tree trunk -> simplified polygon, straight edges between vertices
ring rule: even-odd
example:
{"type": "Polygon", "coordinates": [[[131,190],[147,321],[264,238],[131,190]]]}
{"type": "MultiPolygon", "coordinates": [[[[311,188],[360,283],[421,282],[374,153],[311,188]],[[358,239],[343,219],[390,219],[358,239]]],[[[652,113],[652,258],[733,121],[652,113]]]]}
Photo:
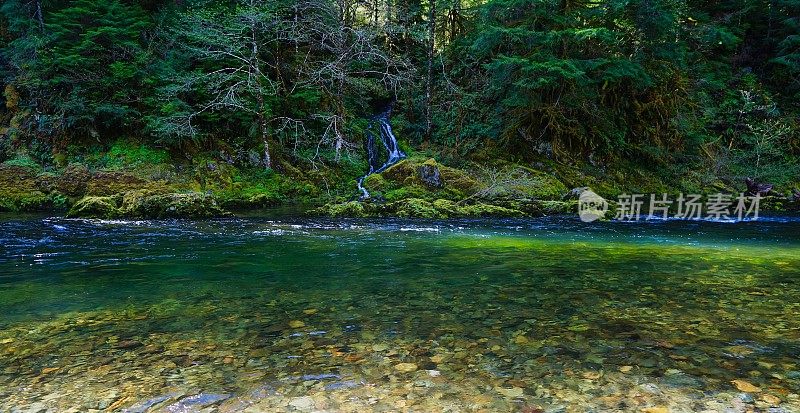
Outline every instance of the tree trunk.
{"type": "Polygon", "coordinates": [[[265,114],[266,110],[266,106],[262,88],[262,74],[259,59],[259,46],[257,32],[257,28],[254,23],[251,27],[252,54],[250,58],[249,67],[249,71],[255,76],[255,88],[254,92],[256,96],[257,106],[257,114],[259,126],[259,133],[264,145],[264,165],[266,169],[272,169],[272,161],[269,150],[269,144],[267,134],[267,124],[265,114]]]}
{"type": "Polygon", "coordinates": [[[432,94],[433,72],[433,63],[435,48],[436,13],[436,0],[429,0],[428,33],[427,73],[426,82],[426,93],[425,97],[426,103],[426,123],[425,142],[430,142],[432,134],[432,94]]]}
{"type": "Polygon", "coordinates": [[[40,0],[36,0],[35,4],[36,10],[35,12],[37,21],[39,25],[41,31],[44,32],[44,25],[42,7],[41,2],[40,0]]]}
{"type": "Polygon", "coordinates": [[[453,42],[463,29],[462,20],[462,7],[461,0],[454,0],[452,7],[450,10],[448,22],[449,28],[448,27],[449,42],[453,42]]]}
{"type": "MultiPolygon", "coordinates": [[[[345,141],[344,138],[339,121],[345,122],[344,121],[346,113],[344,102],[344,76],[339,79],[336,97],[336,101],[337,115],[334,119],[335,149],[335,161],[338,162],[341,160],[341,150],[343,149],[345,141]]],[[[343,72],[345,69],[338,69],[343,72]]]]}
{"type": "Polygon", "coordinates": [[[267,124],[265,114],[265,101],[260,87],[257,91],[258,117],[259,127],[259,133],[264,146],[264,167],[267,169],[272,169],[272,162],[269,145],[267,131],[267,124]]]}

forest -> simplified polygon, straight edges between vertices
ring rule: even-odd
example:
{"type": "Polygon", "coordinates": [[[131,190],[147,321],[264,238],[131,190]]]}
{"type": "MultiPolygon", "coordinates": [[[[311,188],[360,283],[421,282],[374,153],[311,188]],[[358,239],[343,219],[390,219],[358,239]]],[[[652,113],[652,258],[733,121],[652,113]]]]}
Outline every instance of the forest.
{"type": "Polygon", "coordinates": [[[147,179],[189,176],[196,190],[227,180],[271,192],[268,197],[347,199],[355,194],[354,179],[367,169],[365,142],[371,120],[391,105],[391,123],[404,151],[413,158],[428,159],[485,176],[499,175],[493,168],[509,163],[552,173],[569,186],[583,186],[585,182],[615,182],[605,193],[647,188],[650,175],[660,177],[658,189],[685,190],[724,187],[736,190],[747,177],[790,191],[799,180],[800,122],[800,1],[586,0],[307,0],[109,1],[5,0],[0,8],[0,69],[5,99],[0,112],[0,162],[58,175],[78,164],[92,171],[160,165],[147,179]],[[233,171],[228,178],[205,177],[220,174],[221,164],[233,171]]]}
{"type": "Polygon", "coordinates": [[[502,413],[669,412],[800,413],[800,0],[0,0],[0,413],[314,413],[425,412],[502,413]]]}

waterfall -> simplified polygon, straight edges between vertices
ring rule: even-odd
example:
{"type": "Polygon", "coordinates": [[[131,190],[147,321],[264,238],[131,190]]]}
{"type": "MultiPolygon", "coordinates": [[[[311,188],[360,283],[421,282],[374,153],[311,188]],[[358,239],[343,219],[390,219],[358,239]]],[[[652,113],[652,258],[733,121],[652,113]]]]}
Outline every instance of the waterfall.
{"type": "Polygon", "coordinates": [[[390,120],[393,104],[390,104],[387,109],[377,115],[370,121],[367,131],[367,153],[369,168],[368,172],[357,180],[358,189],[362,192],[361,200],[367,199],[371,196],[363,185],[364,180],[369,176],[375,173],[380,173],[406,157],[406,154],[400,149],[396,138],[393,133],[390,120]],[[374,128],[377,123],[378,134],[387,154],[387,160],[382,164],[380,164],[378,149],[376,146],[374,128]]]}

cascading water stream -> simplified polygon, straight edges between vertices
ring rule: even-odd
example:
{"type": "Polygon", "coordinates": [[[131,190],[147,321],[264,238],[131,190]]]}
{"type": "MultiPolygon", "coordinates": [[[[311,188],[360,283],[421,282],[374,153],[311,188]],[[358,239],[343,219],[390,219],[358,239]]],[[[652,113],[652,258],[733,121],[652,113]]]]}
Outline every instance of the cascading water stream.
{"type": "Polygon", "coordinates": [[[361,200],[367,199],[371,196],[363,185],[364,180],[369,176],[376,173],[380,173],[401,160],[406,158],[406,154],[400,149],[396,138],[393,133],[390,121],[393,105],[389,105],[387,109],[374,117],[370,123],[367,130],[367,153],[368,157],[369,171],[357,181],[358,189],[362,192],[361,200]],[[382,143],[387,153],[387,160],[382,164],[379,163],[379,155],[375,143],[375,136],[373,132],[373,125],[377,123],[379,129],[378,133],[382,143]]]}

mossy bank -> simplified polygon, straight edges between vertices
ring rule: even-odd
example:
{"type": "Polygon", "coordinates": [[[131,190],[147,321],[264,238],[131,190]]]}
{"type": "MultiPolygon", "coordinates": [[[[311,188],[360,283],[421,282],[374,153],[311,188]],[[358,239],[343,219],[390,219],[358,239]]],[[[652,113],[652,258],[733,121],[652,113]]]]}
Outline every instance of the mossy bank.
{"type": "MultiPolygon", "coordinates": [[[[0,211],[49,211],[84,218],[205,218],[231,216],[237,212],[280,206],[296,206],[310,214],[337,217],[394,217],[435,219],[493,217],[530,217],[576,213],[579,189],[587,187],[611,200],[624,193],[660,194],[697,193],[742,193],[742,183],[720,179],[711,175],[700,176],[670,171],[655,172],[624,165],[602,170],[588,165],[568,165],[545,160],[523,163],[495,159],[488,161],[475,160],[446,164],[422,153],[415,153],[379,174],[370,175],[362,182],[370,197],[362,199],[356,189],[356,180],[367,166],[357,159],[333,165],[294,165],[283,161],[276,170],[268,170],[213,154],[206,154],[177,162],[165,152],[129,143],[120,143],[101,155],[60,160],[61,166],[42,167],[29,159],[19,158],[0,164],[0,211]]],[[[777,196],[762,200],[762,209],[781,212],[796,211],[799,203],[789,197],[777,196]]],[[[793,186],[785,185],[776,190],[790,192],[793,186]]]]}

